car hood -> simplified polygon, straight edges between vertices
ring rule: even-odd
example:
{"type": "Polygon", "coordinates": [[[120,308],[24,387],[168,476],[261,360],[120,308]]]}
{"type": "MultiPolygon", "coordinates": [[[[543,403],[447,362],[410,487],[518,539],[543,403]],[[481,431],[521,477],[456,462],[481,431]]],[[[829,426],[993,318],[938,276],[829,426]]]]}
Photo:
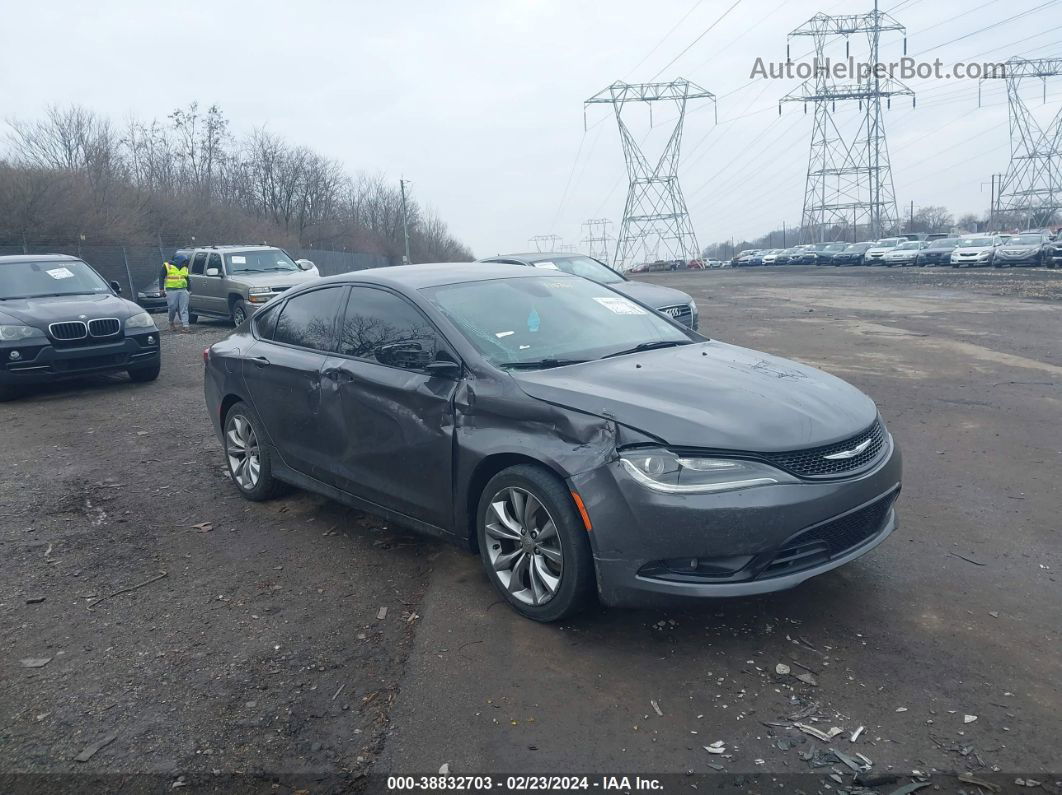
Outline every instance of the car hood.
{"type": "Polygon", "coordinates": [[[681,291],[671,288],[640,281],[625,281],[608,285],[607,286],[639,302],[656,309],[669,306],[686,305],[693,301],[691,296],[681,291]]]}
{"type": "Polygon", "coordinates": [[[759,452],[774,452],[820,446],[847,439],[872,425],[878,413],[872,400],[848,383],[815,368],[760,352],[713,341],[599,360],[555,369],[511,373],[526,394],[552,404],[611,419],[675,446],[759,452]]]}
{"type": "Polygon", "coordinates": [[[233,281],[253,287],[292,287],[320,278],[311,272],[300,271],[296,272],[269,272],[247,273],[233,273],[228,278],[233,281]]]}
{"type": "Polygon", "coordinates": [[[1040,245],[1019,245],[1009,246],[1005,245],[1000,248],[1001,253],[1019,253],[1021,254],[1037,252],[1041,247],[1040,245]]]}
{"type": "Polygon", "coordinates": [[[869,254],[882,254],[890,252],[894,250],[894,247],[874,247],[869,249],[864,253],[869,254]]]}
{"type": "Polygon", "coordinates": [[[137,304],[109,294],[46,297],[8,300],[0,301],[0,318],[9,317],[16,322],[37,327],[43,330],[51,323],[65,321],[111,317],[122,319],[144,311],[137,304]]]}

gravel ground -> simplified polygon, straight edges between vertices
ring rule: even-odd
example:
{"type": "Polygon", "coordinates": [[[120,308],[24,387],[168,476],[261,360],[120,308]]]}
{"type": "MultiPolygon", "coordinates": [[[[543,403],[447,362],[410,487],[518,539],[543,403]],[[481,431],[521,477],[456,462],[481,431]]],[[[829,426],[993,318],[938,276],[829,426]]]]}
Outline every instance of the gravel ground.
{"type": "Polygon", "coordinates": [[[163,375],[155,384],[135,385],[119,377],[67,384],[0,407],[6,474],[0,488],[0,773],[76,774],[79,789],[94,776],[155,773],[158,785],[251,782],[269,791],[375,789],[381,781],[366,774],[411,773],[554,772],[801,774],[805,792],[837,788],[829,773],[852,777],[825,749],[867,755],[877,772],[909,777],[912,770],[973,774],[1012,789],[1018,776],[1048,790],[1062,771],[1062,679],[1058,472],[1062,463],[1062,273],[1041,270],[831,269],[791,268],[660,274],[646,278],[694,293],[708,334],[806,361],[850,380],[875,398],[906,456],[900,531],[871,555],[788,593],[660,611],[593,611],[568,625],[544,627],[519,619],[496,600],[475,558],[300,491],[263,505],[244,502],[229,484],[202,404],[200,351],[227,330],[206,324],[190,335],[164,335],[163,375]],[[800,714],[820,728],[843,727],[844,740],[824,743],[791,726],[800,714]],[[709,754],[703,747],[724,740],[726,754],[709,754]]]}

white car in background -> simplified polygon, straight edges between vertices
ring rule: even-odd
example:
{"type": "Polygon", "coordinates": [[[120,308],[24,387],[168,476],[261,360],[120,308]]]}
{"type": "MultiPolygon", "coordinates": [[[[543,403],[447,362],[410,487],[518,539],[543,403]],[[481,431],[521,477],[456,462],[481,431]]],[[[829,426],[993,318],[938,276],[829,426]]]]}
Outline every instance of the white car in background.
{"type": "Polygon", "coordinates": [[[883,263],[887,266],[896,266],[913,265],[920,250],[926,247],[927,244],[921,241],[909,241],[901,243],[895,247],[885,252],[882,258],[883,263]]]}
{"type": "Polygon", "coordinates": [[[875,245],[867,250],[864,255],[864,264],[869,265],[884,264],[884,255],[902,243],[907,241],[905,238],[894,237],[882,239],[876,242],[875,245]]]}
{"type": "Polygon", "coordinates": [[[994,261],[996,248],[1003,242],[999,236],[981,235],[979,236],[966,236],[960,239],[958,245],[951,254],[950,261],[952,267],[972,267],[991,266],[994,261]]]}
{"type": "Polygon", "coordinates": [[[771,249],[762,255],[762,264],[765,266],[773,265],[780,254],[782,253],[783,249],[771,249]]]}

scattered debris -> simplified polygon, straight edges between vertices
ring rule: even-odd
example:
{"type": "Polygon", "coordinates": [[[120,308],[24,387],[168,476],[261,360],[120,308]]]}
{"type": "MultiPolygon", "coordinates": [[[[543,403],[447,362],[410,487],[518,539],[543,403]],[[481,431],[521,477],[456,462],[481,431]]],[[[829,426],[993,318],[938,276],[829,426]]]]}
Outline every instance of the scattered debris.
{"type": "Polygon", "coordinates": [[[953,552],[949,552],[951,555],[977,566],[985,566],[986,564],[977,561],[971,558],[965,556],[958,553],[953,552]]]}
{"type": "Polygon", "coordinates": [[[663,717],[663,713],[656,700],[650,700],[650,704],[658,716],[663,717]]]}
{"type": "Polygon", "coordinates": [[[787,664],[783,663],[778,663],[775,668],[776,673],[780,675],[786,675],[790,674],[791,670],[787,664]]]}
{"type": "Polygon", "coordinates": [[[978,719],[978,715],[965,714],[963,718],[964,724],[969,724],[974,722],[978,719]]]}
{"type": "Polygon", "coordinates": [[[826,733],[817,728],[806,724],[797,722],[792,725],[801,731],[825,742],[829,742],[834,737],[844,731],[838,727],[831,727],[826,733]]]}
{"type": "Polygon", "coordinates": [[[989,611],[988,613],[991,617],[996,618],[1000,617],[999,616],[999,612],[997,611],[989,611]]]}
{"type": "Polygon", "coordinates": [[[160,571],[158,575],[135,585],[115,591],[100,597],[88,604],[88,609],[91,609],[101,602],[112,597],[133,591],[139,589],[164,578],[168,575],[166,571],[160,571]]]}
{"type": "Polygon", "coordinates": [[[39,604],[45,601],[46,597],[42,596],[37,596],[33,597],[29,597],[25,599],[25,604],[39,604]]]}
{"type": "Polygon", "coordinates": [[[904,707],[900,707],[896,708],[895,712],[900,713],[902,713],[908,711],[908,708],[904,707]]]}
{"type": "Polygon", "coordinates": [[[850,735],[850,742],[855,743],[866,728],[864,726],[860,726],[850,735]]]}
{"type": "Polygon", "coordinates": [[[812,686],[819,686],[816,677],[810,673],[806,672],[799,674],[795,675],[795,678],[800,681],[812,686]]]}
{"type": "Polygon", "coordinates": [[[830,749],[836,758],[836,759],[857,774],[864,772],[864,767],[858,763],[855,759],[834,749],[830,749]]]}
{"type": "Polygon", "coordinates": [[[335,701],[341,693],[345,687],[345,683],[342,683],[332,697],[330,701],[335,701]]]}
{"type": "Polygon", "coordinates": [[[99,751],[117,739],[118,734],[110,734],[95,743],[89,745],[75,757],[75,761],[84,763],[88,761],[99,751]]]}
{"type": "Polygon", "coordinates": [[[213,527],[213,522],[202,522],[195,524],[189,526],[189,527],[198,531],[204,533],[212,531],[213,527]]]}
{"type": "Polygon", "coordinates": [[[377,620],[384,620],[386,617],[388,609],[386,606],[379,608],[377,615],[377,620]]]}
{"type": "Polygon", "coordinates": [[[1001,787],[993,783],[980,779],[969,773],[962,773],[957,776],[958,781],[980,787],[991,792],[1001,792],[1001,787]]]}
{"type": "Polygon", "coordinates": [[[725,753],[726,749],[723,741],[717,741],[708,746],[704,746],[704,748],[708,753],[720,755],[725,753]]]}
{"type": "Polygon", "coordinates": [[[53,658],[51,657],[45,657],[43,658],[24,658],[20,660],[22,666],[28,668],[41,668],[47,665],[53,658]]]}
{"type": "Polygon", "coordinates": [[[439,771],[439,775],[446,776],[450,774],[450,769],[449,762],[445,762],[440,766],[439,771]]]}

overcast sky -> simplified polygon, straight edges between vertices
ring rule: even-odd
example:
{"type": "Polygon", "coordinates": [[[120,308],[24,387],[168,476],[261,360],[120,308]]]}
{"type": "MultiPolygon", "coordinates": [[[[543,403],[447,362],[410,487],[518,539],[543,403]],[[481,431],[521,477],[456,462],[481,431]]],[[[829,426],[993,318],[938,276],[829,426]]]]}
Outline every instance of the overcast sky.
{"type": "MultiPolygon", "coordinates": [[[[680,175],[700,244],[761,233],[773,226],[800,221],[812,119],[795,103],[778,115],[777,103],[799,80],[749,80],[755,58],[784,61],[787,33],[817,13],[863,13],[872,6],[845,0],[742,0],[724,16],[735,0],[467,0],[387,2],[161,2],[23,3],[6,5],[0,61],[0,105],[6,118],[32,119],[48,104],[79,103],[120,121],[127,116],[158,117],[192,101],[221,105],[237,134],[262,126],[361,170],[411,179],[416,197],[435,208],[478,256],[527,248],[530,235],[553,233],[574,244],[582,237],[581,222],[589,217],[610,217],[617,231],[627,190],[619,136],[608,106],[593,107],[584,133],[583,101],[616,80],[639,82],[685,77],[718,95],[718,127],[711,107],[689,106],[680,175]],[[721,21],[674,62],[667,65],[722,15],[721,21]]],[[[899,205],[945,204],[958,214],[988,207],[990,174],[1005,170],[1009,151],[1006,93],[1001,81],[986,83],[979,109],[977,80],[913,80],[919,106],[898,99],[885,119],[899,205]]],[[[1006,19],[1045,4],[1045,0],[881,0],[907,28],[909,53],[945,61],[997,61],[1016,55],[1061,57],[1062,2],[1055,0],[1019,19],[1006,19]]],[[[645,106],[630,106],[630,122],[651,156],[664,144],[674,113],[659,107],[650,130],[645,106]]],[[[1048,83],[1049,107],[1043,107],[1040,86],[1029,85],[1030,107],[1042,118],[1057,111],[1062,93],[1062,77],[1048,83]]],[[[903,38],[893,33],[883,39],[882,61],[901,57],[903,38]]],[[[803,39],[793,44],[794,58],[808,49],[803,39]]]]}

